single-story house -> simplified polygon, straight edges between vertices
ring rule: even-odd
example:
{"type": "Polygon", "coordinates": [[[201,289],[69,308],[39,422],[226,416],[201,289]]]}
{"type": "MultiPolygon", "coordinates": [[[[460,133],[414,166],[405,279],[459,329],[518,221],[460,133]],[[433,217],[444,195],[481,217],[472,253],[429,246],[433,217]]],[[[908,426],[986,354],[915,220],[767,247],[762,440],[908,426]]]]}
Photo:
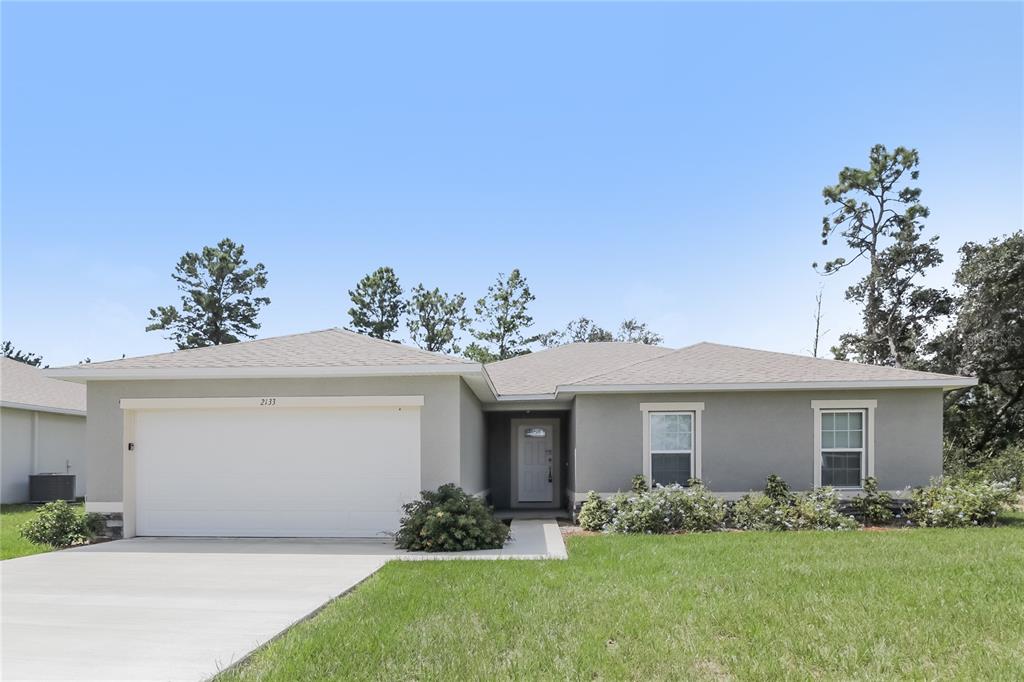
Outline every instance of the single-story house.
{"type": "Polygon", "coordinates": [[[424,351],[338,329],[49,370],[49,376],[87,383],[89,414],[87,433],[90,488],[86,508],[123,520],[124,535],[321,536],[371,536],[397,528],[402,506],[421,491],[452,481],[503,510],[555,510],[572,508],[591,490],[608,493],[628,488],[635,473],[661,485],[699,477],[712,490],[731,497],[762,487],[767,474],[777,473],[798,490],[826,484],[853,491],[870,475],[886,490],[924,484],[942,471],[943,391],[976,383],[974,379],[702,343],[678,349],[623,343],[571,344],[487,365],[424,351]]]}
{"type": "Polygon", "coordinates": [[[81,497],[86,496],[86,387],[46,377],[39,368],[4,357],[0,367],[0,502],[5,504],[29,501],[29,476],[33,474],[54,473],[75,475],[75,495],[81,497]]]}

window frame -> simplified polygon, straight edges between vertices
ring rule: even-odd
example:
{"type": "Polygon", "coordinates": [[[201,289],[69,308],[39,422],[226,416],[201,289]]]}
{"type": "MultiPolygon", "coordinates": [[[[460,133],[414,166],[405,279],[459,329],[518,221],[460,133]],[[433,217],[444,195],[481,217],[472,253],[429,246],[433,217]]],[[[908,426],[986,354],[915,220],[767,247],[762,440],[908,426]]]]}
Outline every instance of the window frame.
{"type": "MultiPolygon", "coordinates": [[[[649,486],[653,486],[652,467],[651,432],[651,414],[690,414],[692,419],[692,437],[690,459],[690,470],[691,478],[702,479],[702,456],[701,439],[702,431],[701,418],[705,403],[677,402],[665,403],[641,403],[643,442],[643,451],[642,472],[649,486]]],[[[687,451],[667,451],[659,450],[658,453],[682,454],[687,451]]]]}
{"type": "Polygon", "coordinates": [[[850,452],[860,450],[861,454],[860,481],[857,486],[832,486],[839,490],[862,490],[864,479],[874,476],[874,441],[876,400],[812,400],[811,405],[814,416],[813,422],[814,434],[813,442],[814,484],[815,489],[822,486],[823,451],[822,442],[822,421],[821,417],[823,413],[842,413],[859,412],[863,413],[862,424],[862,440],[861,447],[827,448],[831,452],[850,452]]]}

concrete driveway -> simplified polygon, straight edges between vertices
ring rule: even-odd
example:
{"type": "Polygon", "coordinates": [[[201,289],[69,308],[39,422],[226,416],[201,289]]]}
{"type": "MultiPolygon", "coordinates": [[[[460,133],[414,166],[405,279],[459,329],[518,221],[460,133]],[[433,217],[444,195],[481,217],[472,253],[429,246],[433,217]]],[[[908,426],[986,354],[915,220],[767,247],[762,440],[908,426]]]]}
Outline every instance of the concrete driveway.
{"type": "Polygon", "coordinates": [[[2,659],[0,677],[4,680],[205,680],[335,597],[354,587],[390,560],[437,558],[490,559],[565,558],[565,549],[554,522],[513,522],[513,540],[502,550],[442,555],[408,554],[395,549],[390,540],[163,538],[136,538],[0,562],[2,601],[2,659]]]}

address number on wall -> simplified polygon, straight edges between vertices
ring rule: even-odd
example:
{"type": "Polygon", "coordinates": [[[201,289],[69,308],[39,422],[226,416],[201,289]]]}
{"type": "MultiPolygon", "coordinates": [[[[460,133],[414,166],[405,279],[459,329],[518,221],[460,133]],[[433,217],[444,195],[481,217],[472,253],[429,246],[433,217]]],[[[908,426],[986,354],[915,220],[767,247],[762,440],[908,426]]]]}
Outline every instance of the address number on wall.
{"type": "Polygon", "coordinates": [[[276,406],[277,398],[260,398],[260,406],[276,406]]]}

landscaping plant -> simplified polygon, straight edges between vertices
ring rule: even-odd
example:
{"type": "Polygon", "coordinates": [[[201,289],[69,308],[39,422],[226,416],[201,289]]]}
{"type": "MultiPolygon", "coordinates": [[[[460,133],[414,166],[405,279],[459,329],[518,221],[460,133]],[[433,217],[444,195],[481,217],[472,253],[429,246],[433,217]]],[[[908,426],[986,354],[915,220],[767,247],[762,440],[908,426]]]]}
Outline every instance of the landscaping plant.
{"type": "Polygon", "coordinates": [[[38,510],[37,515],[20,528],[21,535],[31,542],[56,548],[63,548],[87,542],[102,530],[102,519],[99,515],[81,513],[62,499],[45,504],[38,510]]]}
{"type": "Polygon", "coordinates": [[[958,479],[944,479],[913,491],[911,508],[908,515],[911,521],[921,526],[940,527],[965,527],[983,524],[994,524],[999,511],[1007,507],[1015,496],[1014,486],[1017,481],[1001,482],[973,481],[958,479]]]}
{"type": "Polygon", "coordinates": [[[653,534],[683,532],[698,532],[718,530],[723,526],[726,511],[724,502],[700,485],[689,487],[672,485],[656,487],[650,491],[633,495],[620,494],[613,499],[611,507],[612,518],[607,527],[612,531],[622,533],[642,533],[653,534]]]}
{"type": "Polygon", "coordinates": [[[730,524],[737,529],[769,531],[774,530],[793,530],[796,526],[795,510],[793,506],[787,503],[782,503],[763,493],[749,493],[744,495],[732,505],[730,512],[730,524]]]}
{"type": "Polygon", "coordinates": [[[881,525],[892,522],[894,515],[892,509],[893,498],[889,493],[879,490],[877,479],[873,477],[869,477],[864,480],[863,487],[863,494],[853,498],[851,505],[855,512],[861,516],[866,524],[881,525]]]}
{"type": "Polygon", "coordinates": [[[501,548],[509,537],[509,527],[494,517],[490,508],[479,498],[468,494],[461,488],[452,483],[441,485],[436,491],[421,491],[421,499],[402,506],[405,513],[402,519],[395,540],[399,548],[415,551],[459,551],[501,548]]]}
{"type": "Polygon", "coordinates": [[[600,531],[605,529],[612,517],[611,505],[595,491],[590,491],[581,507],[578,519],[578,523],[583,530],[592,531],[600,531]]]}
{"type": "Polygon", "coordinates": [[[850,530],[860,526],[853,517],[840,512],[838,496],[835,490],[829,486],[818,488],[809,492],[797,494],[793,500],[794,515],[797,529],[820,530],[850,530]]]}
{"type": "Polygon", "coordinates": [[[646,477],[642,474],[637,474],[632,477],[631,486],[632,492],[639,494],[648,492],[650,489],[646,477]]]}

